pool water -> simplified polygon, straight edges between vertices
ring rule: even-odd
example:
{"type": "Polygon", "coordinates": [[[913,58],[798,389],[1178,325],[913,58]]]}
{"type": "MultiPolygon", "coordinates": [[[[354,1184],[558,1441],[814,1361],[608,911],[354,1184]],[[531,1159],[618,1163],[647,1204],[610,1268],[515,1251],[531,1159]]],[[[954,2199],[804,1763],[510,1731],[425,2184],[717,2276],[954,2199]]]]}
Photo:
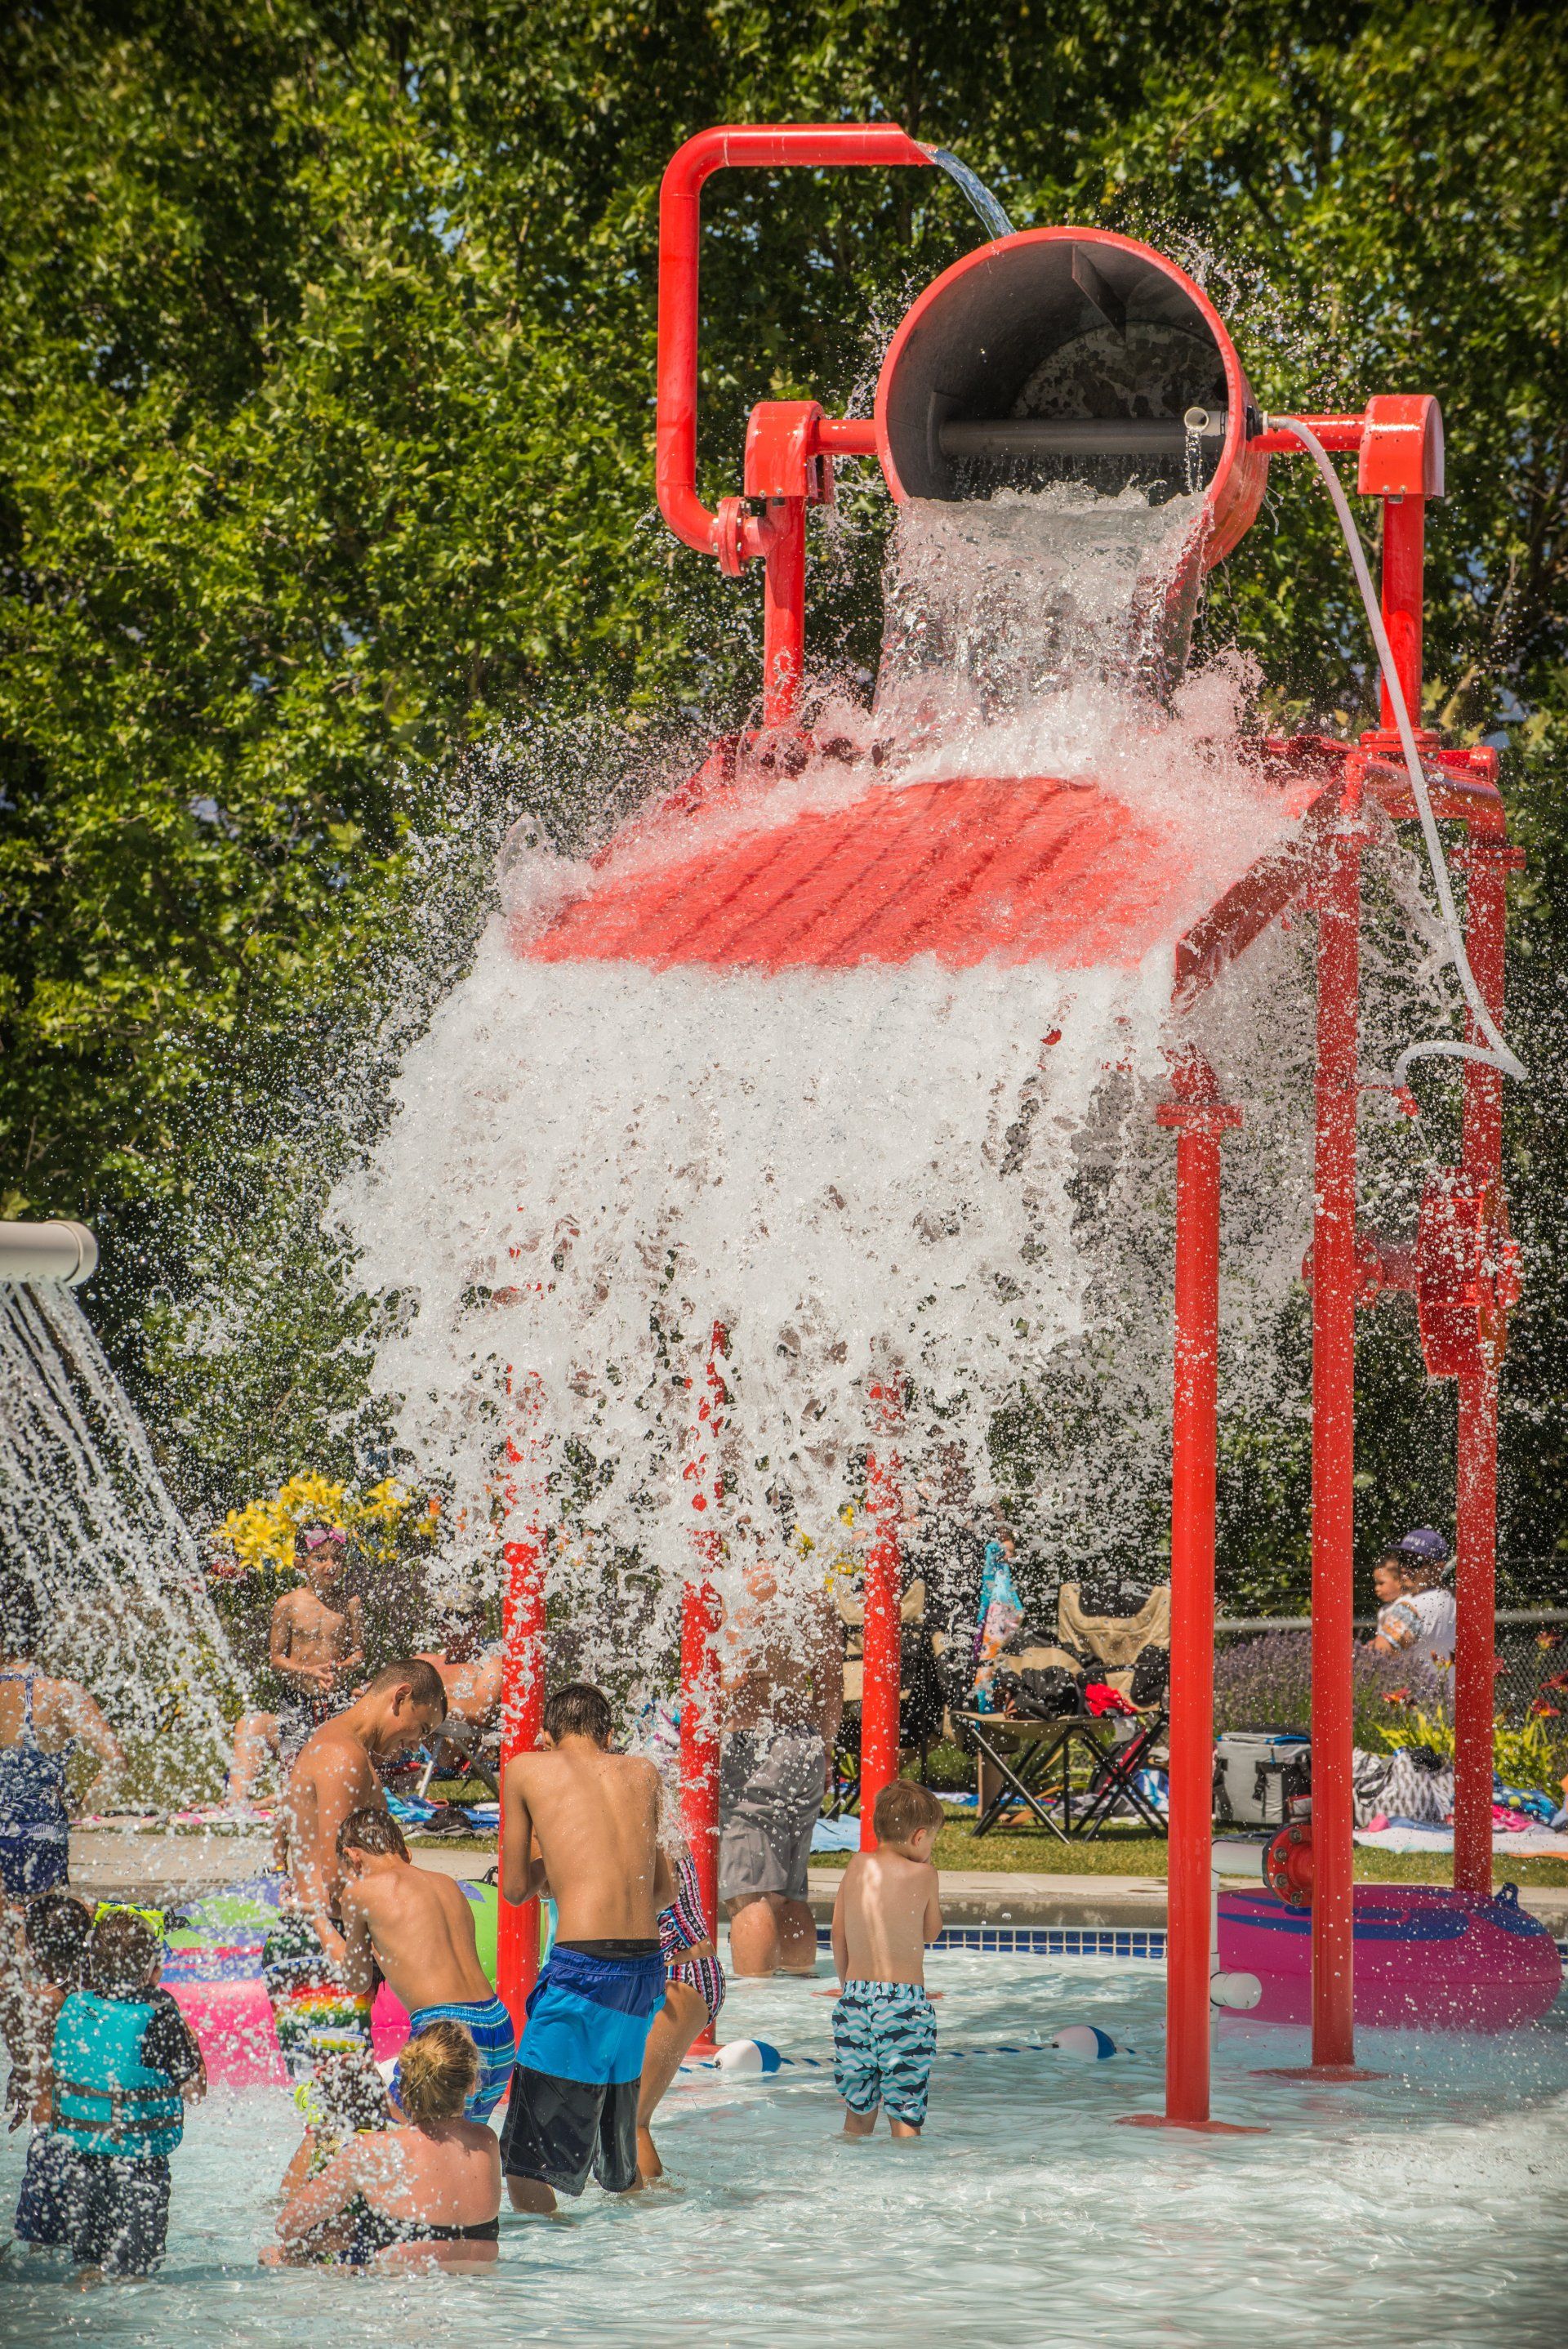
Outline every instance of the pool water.
{"type": "MultiPolygon", "coordinates": [[[[985,2344],[991,2349],[1154,2342],[1166,2349],[1256,2349],[1278,2336],[1294,2349],[1561,2344],[1566,2332],[1561,2258],[1568,2232],[1568,2006],[1506,2041],[1364,2033],[1360,2053],[1387,2080],[1333,2091],[1253,2078],[1252,2066],[1303,2060],[1305,2034],[1230,2021],[1217,2057],[1215,2109],[1223,2118],[1268,2123],[1269,2135],[1215,2139],[1112,2127],[1116,2115],[1157,2105],[1161,2085],[1163,1978],[1159,1967],[941,1952],[930,1964],[943,2050],[981,2049],[1090,2020],[1136,2052],[1092,2064],[1047,2052],[938,2057],[924,2140],[843,2144],[830,2070],[676,2085],[656,2131],[672,2186],[624,2202],[590,2191],[552,2221],[503,2216],[500,2264],[480,2275],[370,2278],[256,2267],[297,2124],[284,2091],[215,2095],[193,2116],[175,2168],[169,2258],[159,2277],[82,2294],[34,2268],[0,2264],[0,2340],[34,2344],[93,2342],[153,2349],[347,2349],[427,2334],[446,2344],[985,2344]]],[[[722,2035],[760,2035],[792,2054],[828,2056],[830,2001],[782,1981],[733,1991],[722,2035]]],[[[14,2199],[25,2149],[16,2137],[0,2149],[0,2194],[14,2199]]]]}

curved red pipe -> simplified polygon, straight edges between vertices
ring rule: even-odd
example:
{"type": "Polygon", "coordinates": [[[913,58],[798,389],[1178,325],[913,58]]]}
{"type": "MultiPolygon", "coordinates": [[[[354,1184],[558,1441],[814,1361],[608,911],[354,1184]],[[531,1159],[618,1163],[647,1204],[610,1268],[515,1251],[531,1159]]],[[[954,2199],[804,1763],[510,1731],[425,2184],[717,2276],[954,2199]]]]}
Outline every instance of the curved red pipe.
{"type": "Polygon", "coordinates": [[[656,483],[659,506],[668,525],[687,545],[717,554],[717,517],[699,500],[696,488],[699,313],[700,195],[703,185],[713,171],[734,166],[821,168],[857,164],[931,166],[932,154],[896,125],[810,124],[712,128],[689,138],[670,160],[661,184],[656,431],[656,483]]]}

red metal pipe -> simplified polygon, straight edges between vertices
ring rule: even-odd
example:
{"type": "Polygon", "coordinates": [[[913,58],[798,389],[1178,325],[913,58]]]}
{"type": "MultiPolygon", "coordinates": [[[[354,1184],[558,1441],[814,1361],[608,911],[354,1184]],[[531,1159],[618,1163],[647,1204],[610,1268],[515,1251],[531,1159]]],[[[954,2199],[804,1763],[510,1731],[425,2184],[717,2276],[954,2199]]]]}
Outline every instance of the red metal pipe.
{"type": "Polygon", "coordinates": [[[896,125],[822,124],[712,128],[686,141],[667,165],[661,186],[656,430],[656,480],[659,506],[672,532],[698,551],[717,553],[717,516],[703,505],[696,491],[699,321],[700,196],[703,184],[715,170],[733,166],[814,168],[861,164],[930,166],[932,155],[896,125]]]}
{"type": "MultiPolygon", "coordinates": [[[[545,1548],[542,1437],[542,1392],[536,1375],[526,1379],[521,1397],[513,1397],[512,1377],[508,1371],[508,1394],[514,1399],[506,1443],[503,1632],[503,1702],[500,1754],[502,1771],[516,1754],[533,1750],[541,1732],[544,1694],[545,1548]]],[[[540,1913],[537,1899],[514,1908],[503,1900],[498,1909],[497,1991],[520,2032],[523,2024],[526,2002],[539,1971],[540,1913]]],[[[500,1837],[506,1833],[503,1806],[500,1837]]]]}
{"type": "Polygon", "coordinates": [[[792,727],[798,711],[804,663],[806,552],[806,500],[790,496],[769,504],[764,525],[764,727],[792,727]]]}
{"type": "Polygon", "coordinates": [[[1312,1677],[1313,1840],[1315,1877],[1312,1918],[1312,2061],[1315,2068],[1353,2066],[1353,1736],[1354,1421],[1358,976],[1361,828],[1349,815],[1333,847],[1331,868],[1318,892],[1315,1201],[1313,1247],[1312,1677]]]}
{"type": "MultiPolygon", "coordinates": [[[[1408,495],[1385,498],[1381,574],[1382,613],[1411,727],[1421,727],[1423,649],[1425,496],[1408,495]]],[[[1385,731],[1395,729],[1394,707],[1386,680],[1380,680],[1380,725],[1385,731]]]]}
{"type": "Polygon", "coordinates": [[[902,1758],[900,1689],[901,1676],[901,1463],[891,1441],[902,1422],[902,1397],[895,1383],[883,1379],[870,1389],[872,1409],[888,1443],[873,1449],[867,1466],[867,1506],[876,1529],[866,1557],[861,1749],[861,1849],[868,1851],[877,1847],[872,1815],[878,1793],[899,1775],[902,1758]]]}
{"type": "MultiPolygon", "coordinates": [[[[1459,1380],[1456,1540],[1455,1785],[1455,1886],[1484,1898],[1491,1886],[1494,1684],[1498,1365],[1494,1351],[1483,1340],[1477,1367],[1459,1380]]],[[[1506,874],[1514,853],[1493,836],[1470,832],[1467,858],[1466,945],[1477,984],[1494,1018],[1501,1019],[1505,973],[1506,874]]],[[[1467,1062],[1463,1081],[1462,1157],[1465,1174],[1482,1182],[1499,1182],[1501,1158],[1501,1079],[1496,1069],[1467,1062]]],[[[1472,1016],[1466,1030],[1471,1041],[1481,1040],[1472,1016]]]]}
{"type": "Polygon", "coordinates": [[[1166,2120],[1175,2126],[1203,2126],[1210,2120],[1212,1825],[1212,1811],[1214,1588],[1217,1457],[1217,1375],[1221,1135],[1242,1122],[1240,1110],[1220,1104],[1212,1070],[1195,1055],[1177,1067],[1174,1081],[1179,1099],[1157,1110],[1159,1123],[1176,1128],[1174,1402],[1171,1579],[1171,1598],[1167,1976],[1166,2120]]]}
{"type": "Polygon", "coordinates": [[[715,1323],[711,1334],[704,1392],[696,1410],[692,1453],[685,1472],[697,1528],[693,1540],[698,1564],[683,1594],[681,1664],[680,1780],[683,1825],[696,1867],[704,1916],[711,1937],[717,1942],[717,1878],[720,1733],[717,1658],[714,1641],[719,1618],[719,1601],[711,1578],[717,1559],[720,1537],[713,1520],[723,1493],[712,1450],[722,1430],[726,1393],[721,1368],[727,1337],[722,1324],[715,1323]]]}
{"type": "MultiPolygon", "coordinates": [[[[1306,424],[1327,451],[1339,453],[1359,450],[1366,432],[1366,415],[1334,414],[1303,415],[1299,420],[1306,424]]],[[[1304,454],[1304,446],[1291,428],[1268,425],[1248,441],[1250,450],[1270,454],[1304,454]]]]}

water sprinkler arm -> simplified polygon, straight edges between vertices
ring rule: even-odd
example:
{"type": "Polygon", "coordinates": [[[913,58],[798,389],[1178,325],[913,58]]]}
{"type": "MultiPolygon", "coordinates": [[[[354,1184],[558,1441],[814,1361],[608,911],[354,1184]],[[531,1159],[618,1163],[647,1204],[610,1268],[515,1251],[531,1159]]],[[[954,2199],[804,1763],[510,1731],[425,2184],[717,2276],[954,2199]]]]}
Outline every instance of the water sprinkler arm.
{"type": "Polygon", "coordinates": [[[659,507],[674,534],[700,552],[719,554],[719,516],[704,506],[696,487],[699,327],[700,197],[704,183],[715,171],[734,166],[824,168],[858,164],[934,168],[934,156],[895,124],[717,126],[688,139],[667,165],[661,186],[655,473],[659,507]]]}

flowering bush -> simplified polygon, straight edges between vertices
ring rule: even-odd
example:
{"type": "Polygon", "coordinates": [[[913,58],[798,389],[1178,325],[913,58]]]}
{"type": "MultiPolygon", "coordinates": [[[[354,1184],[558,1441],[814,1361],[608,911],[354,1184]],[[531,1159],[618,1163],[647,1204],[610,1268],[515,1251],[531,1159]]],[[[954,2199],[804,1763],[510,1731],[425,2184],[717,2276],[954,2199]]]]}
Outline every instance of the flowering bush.
{"type": "Polygon", "coordinates": [[[430,1542],[438,1527],[439,1503],[407,1493],[393,1477],[365,1489],[308,1471],[287,1480],[272,1497],[254,1501],[229,1514],[217,1538],[210,1576],[216,1580],[232,1580],[246,1575],[276,1576],[296,1570],[296,1537],[302,1527],[315,1523],[343,1529],[360,1556],[387,1565],[398,1557],[402,1536],[430,1542]]]}

